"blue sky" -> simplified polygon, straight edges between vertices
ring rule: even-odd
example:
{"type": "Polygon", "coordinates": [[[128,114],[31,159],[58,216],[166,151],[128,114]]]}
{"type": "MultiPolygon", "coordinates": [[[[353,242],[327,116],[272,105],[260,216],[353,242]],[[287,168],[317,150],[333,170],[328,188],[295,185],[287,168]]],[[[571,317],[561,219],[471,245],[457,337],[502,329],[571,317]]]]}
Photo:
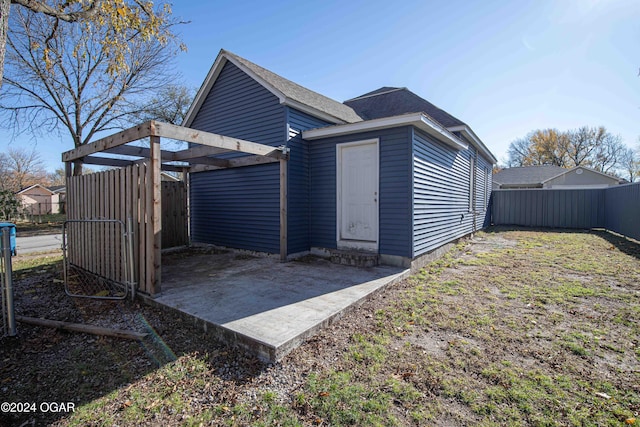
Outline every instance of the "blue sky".
{"type": "MultiPolygon", "coordinates": [[[[191,23],[179,29],[188,50],[177,58],[176,67],[187,85],[197,88],[203,81],[220,48],[227,49],[295,82],[339,101],[348,99],[383,86],[406,87],[467,123],[501,161],[505,157],[509,143],[535,129],[544,128],[572,129],[583,125],[604,126],[612,133],[619,134],[627,145],[637,147],[640,131],[640,2],[627,0],[443,1],[273,1],[267,2],[224,1],[176,1],[173,6],[174,15],[191,23]]],[[[57,136],[18,139],[11,142],[8,133],[1,131],[0,144],[4,150],[8,143],[29,147],[35,143],[50,170],[60,166],[60,153],[72,148],[71,142],[57,136]]]]}

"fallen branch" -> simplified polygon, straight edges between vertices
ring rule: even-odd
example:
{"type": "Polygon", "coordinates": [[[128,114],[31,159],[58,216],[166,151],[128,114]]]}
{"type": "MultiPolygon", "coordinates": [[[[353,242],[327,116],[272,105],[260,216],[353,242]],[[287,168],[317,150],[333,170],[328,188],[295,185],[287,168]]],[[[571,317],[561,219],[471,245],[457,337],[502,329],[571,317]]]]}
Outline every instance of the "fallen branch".
{"type": "Polygon", "coordinates": [[[21,322],[34,325],[66,330],[93,334],[128,339],[137,340],[145,338],[148,334],[144,333],[140,333],[132,331],[106,328],[83,324],[29,317],[16,315],[16,320],[21,322]]]}

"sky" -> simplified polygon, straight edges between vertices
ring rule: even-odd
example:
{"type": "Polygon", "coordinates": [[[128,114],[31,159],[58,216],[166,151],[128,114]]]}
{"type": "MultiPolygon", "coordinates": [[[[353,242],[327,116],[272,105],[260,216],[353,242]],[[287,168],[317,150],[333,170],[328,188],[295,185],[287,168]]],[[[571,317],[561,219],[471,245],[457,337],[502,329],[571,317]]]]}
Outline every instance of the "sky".
{"type": "MultiPolygon", "coordinates": [[[[188,87],[199,88],[222,47],[303,86],[341,102],[384,86],[406,87],[469,125],[500,161],[505,162],[509,144],[533,130],[552,128],[567,130],[583,126],[605,126],[609,132],[619,135],[628,146],[637,147],[640,133],[640,3],[636,0],[607,0],[403,1],[305,1],[181,1],[173,2],[173,15],[189,23],[179,27],[178,31],[188,50],[177,57],[175,67],[188,87]]],[[[37,149],[50,171],[62,166],[60,154],[73,148],[71,141],[63,135],[23,135],[15,139],[6,130],[0,130],[0,149],[14,146],[37,149]]]]}

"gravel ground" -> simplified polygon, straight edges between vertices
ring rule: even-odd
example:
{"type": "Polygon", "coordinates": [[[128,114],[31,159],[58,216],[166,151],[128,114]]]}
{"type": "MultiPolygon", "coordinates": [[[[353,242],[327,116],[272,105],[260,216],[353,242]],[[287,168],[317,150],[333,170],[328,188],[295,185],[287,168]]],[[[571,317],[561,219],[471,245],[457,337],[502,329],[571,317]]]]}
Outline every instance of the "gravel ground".
{"type": "MultiPolygon", "coordinates": [[[[205,356],[213,371],[216,386],[211,395],[230,403],[251,403],[265,392],[275,393],[279,399],[286,399],[302,387],[309,372],[322,367],[328,367],[341,356],[349,341],[349,337],[370,319],[376,304],[385,303],[389,293],[398,292],[402,285],[377,296],[332,326],[329,332],[322,332],[278,363],[265,363],[253,355],[210,336],[183,317],[139,301],[100,301],[70,297],[65,294],[60,278],[60,264],[19,274],[14,280],[16,315],[84,324],[147,333],[147,337],[141,342],[53,329],[18,323],[18,337],[4,338],[0,350],[0,401],[16,403],[70,402],[78,407],[136,381],[185,355],[205,356]]],[[[0,413],[0,426],[21,425],[66,424],[65,413],[41,412],[38,407],[35,412],[17,413],[0,413]]]]}

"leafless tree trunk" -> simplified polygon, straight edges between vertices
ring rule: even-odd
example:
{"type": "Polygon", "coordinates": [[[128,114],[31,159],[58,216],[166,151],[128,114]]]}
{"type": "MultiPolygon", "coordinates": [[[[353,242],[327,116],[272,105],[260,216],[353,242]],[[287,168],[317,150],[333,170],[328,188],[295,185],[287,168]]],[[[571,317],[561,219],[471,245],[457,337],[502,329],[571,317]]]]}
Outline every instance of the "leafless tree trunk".
{"type": "Polygon", "coordinates": [[[8,22],[10,10],[11,0],[0,0],[0,88],[2,85],[2,81],[4,64],[6,48],[6,44],[8,28],[8,22]]]}

